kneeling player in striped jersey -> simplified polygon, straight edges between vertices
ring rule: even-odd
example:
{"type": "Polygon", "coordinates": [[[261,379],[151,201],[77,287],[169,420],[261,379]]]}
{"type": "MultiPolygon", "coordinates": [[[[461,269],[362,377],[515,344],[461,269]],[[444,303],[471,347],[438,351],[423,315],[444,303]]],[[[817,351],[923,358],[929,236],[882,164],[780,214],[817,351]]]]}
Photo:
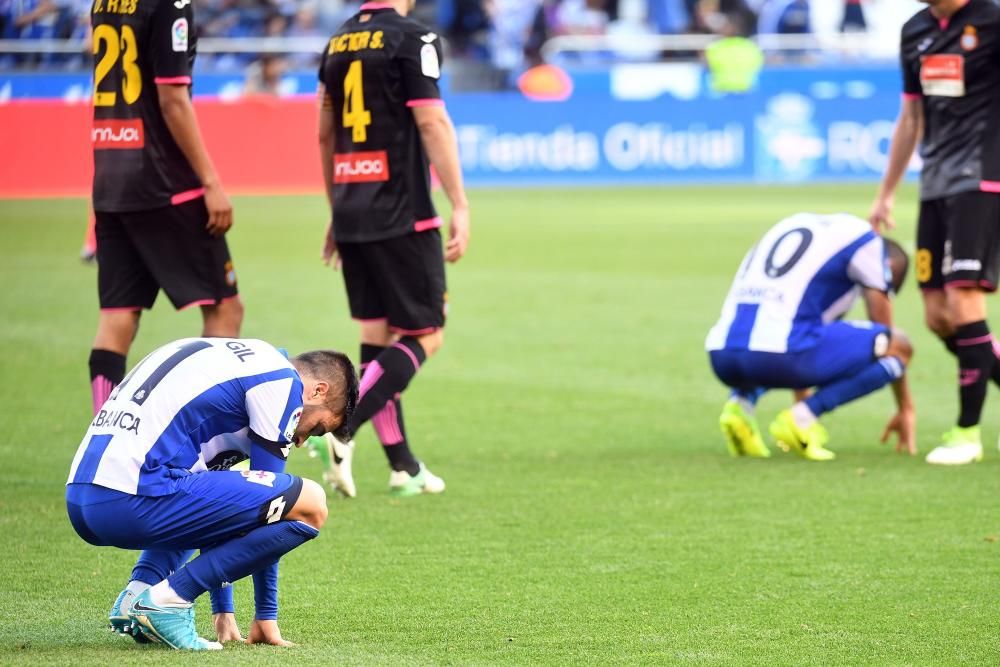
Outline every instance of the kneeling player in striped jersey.
{"type": "Polygon", "coordinates": [[[193,601],[210,590],[219,642],[241,638],[233,614],[230,583],[253,574],[256,611],[248,642],[286,645],[277,626],[277,563],[281,556],[317,536],[328,514],[323,486],[282,472],[292,445],[301,446],[308,436],[341,432],[357,403],[358,385],[353,366],[345,355],[330,351],[307,352],[290,359],[263,340],[193,338],[173,342],[151,353],[130,372],[98,411],[75,456],[67,484],[67,508],[73,528],[91,545],[143,550],[127,587],[113,604],[109,617],[112,629],[141,641],[151,639],[178,649],[220,649],[222,643],[205,641],[195,631],[193,601]],[[231,466],[248,458],[251,470],[232,471],[231,466]],[[187,563],[194,549],[202,554],[187,563]]]}
{"type": "Polygon", "coordinates": [[[754,404],[767,389],[794,389],[801,398],[791,409],[783,411],[769,428],[778,444],[811,460],[831,460],[836,455],[826,447],[828,435],[817,419],[826,412],[892,383],[898,409],[882,433],[884,442],[893,431],[898,435],[897,450],[915,453],[915,412],[904,373],[913,351],[902,331],[893,328],[890,296],[903,284],[908,266],[907,255],[897,243],[877,236],[866,221],[849,215],[795,214],[772,227],[743,259],[720,316],[705,342],[715,375],[733,391],[719,420],[731,454],[764,457],[770,456],[754,416],[754,404]],[[864,299],[870,322],[839,322],[859,295],[864,299]]]}

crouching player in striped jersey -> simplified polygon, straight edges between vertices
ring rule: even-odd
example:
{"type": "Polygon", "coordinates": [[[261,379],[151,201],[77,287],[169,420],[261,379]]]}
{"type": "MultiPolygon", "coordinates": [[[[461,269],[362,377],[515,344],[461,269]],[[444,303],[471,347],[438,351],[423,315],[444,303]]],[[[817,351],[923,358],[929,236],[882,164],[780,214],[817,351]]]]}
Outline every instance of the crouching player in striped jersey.
{"type": "Polygon", "coordinates": [[[850,215],[796,214],[771,227],[745,257],[724,304],[721,316],[705,342],[715,375],[733,391],[719,420],[731,454],[764,457],[770,456],[754,416],[754,404],[765,391],[778,388],[793,389],[801,399],[778,416],[768,429],[779,445],[811,460],[822,461],[836,458],[826,446],[829,438],[818,417],[891,383],[899,409],[886,426],[882,440],[897,434],[897,450],[915,454],[915,412],[904,373],[913,351],[903,332],[893,328],[891,297],[902,285],[909,265],[906,253],[893,241],[876,236],[867,222],[850,215]],[[840,322],[859,295],[864,299],[870,322],[840,322]]]}
{"type": "Polygon", "coordinates": [[[277,626],[277,562],[281,556],[317,536],[328,514],[323,486],[282,472],[292,445],[301,446],[308,436],[342,431],[357,403],[358,387],[354,367],[345,355],[331,351],[307,352],[288,360],[281,351],[262,341],[246,339],[194,338],[173,342],[151,353],[128,374],[100,409],[76,453],[67,482],[67,508],[73,528],[91,545],[143,550],[126,589],[117,598],[108,617],[114,630],[138,639],[159,641],[176,649],[220,649],[222,644],[201,639],[195,630],[193,601],[202,593],[213,590],[213,613],[219,642],[241,638],[233,614],[230,583],[253,574],[256,611],[248,642],[286,645],[277,626]],[[239,472],[228,468],[248,458],[251,470],[239,472]],[[193,549],[201,549],[201,554],[189,562],[193,549]]]}

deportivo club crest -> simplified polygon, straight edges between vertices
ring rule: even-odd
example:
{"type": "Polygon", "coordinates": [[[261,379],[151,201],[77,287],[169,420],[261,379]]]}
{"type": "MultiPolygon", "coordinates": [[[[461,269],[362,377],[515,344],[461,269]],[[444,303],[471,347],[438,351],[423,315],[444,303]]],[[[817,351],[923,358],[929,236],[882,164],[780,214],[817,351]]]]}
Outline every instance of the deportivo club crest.
{"type": "Polygon", "coordinates": [[[960,45],[963,50],[970,51],[976,48],[979,44],[979,40],[976,28],[971,25],[967,25],[964,29],[962,37],[960,39],[960,45]]]}

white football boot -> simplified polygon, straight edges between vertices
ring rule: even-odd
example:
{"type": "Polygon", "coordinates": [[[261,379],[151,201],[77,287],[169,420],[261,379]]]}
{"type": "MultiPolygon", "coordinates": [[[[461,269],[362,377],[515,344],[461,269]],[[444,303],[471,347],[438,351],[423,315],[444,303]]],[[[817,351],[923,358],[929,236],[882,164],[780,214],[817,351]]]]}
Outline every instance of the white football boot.
{"type": "Polygon", "coordinates": [[[925,458],[927,463],[937,465],[965,465],[982,461],[983,457],[983,448],[981,442],[979,427],[960,428],[955,427],[943,435],[943,443],[931,451],[925,458]]]}
{"type": "Polygon", "coordinates": [[[307,442],[310,452],[310,456],[317,456],[322,460],[324,468],[324,480],[336,491],[345,497],[350,498],[356,498],[356,488],[352,473],[352,462],[355,445],[354,440],[344,443],[328,433],[321,437],[311,436],[307,442]]]}

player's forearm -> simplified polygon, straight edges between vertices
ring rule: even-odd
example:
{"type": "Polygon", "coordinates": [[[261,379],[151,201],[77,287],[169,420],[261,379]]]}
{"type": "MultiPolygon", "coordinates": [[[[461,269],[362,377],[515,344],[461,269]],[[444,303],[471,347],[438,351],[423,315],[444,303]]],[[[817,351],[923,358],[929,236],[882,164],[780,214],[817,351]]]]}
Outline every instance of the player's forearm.
{"type": "Polygon", "coordinates": [[[441,182],[443,190],[454,208],[468,208],[468,201],[465,193],[458,152],[456,134],[449,117],[445,114],[419,123],[418,127],[425,150],[431,163],[435,169],[441,182]]]}
{"type": "Polygon", "coordinates": [[[903,411],[910,411],[914,409],[914,405],[912,399],[906,375],[891,384],[898,410],[903,411]]]}
{"type": "Polygon", "coordinates": [[[278,620],[278,563],[276,562],[271,565],[253,574],[255,609],[255,620],[278,620]]]}
{"type": "Polygon", "coordinates": [[[904,104],[896,124],[891,141],[888,164],[880,186],[879,197],[889,197],[894,193],[904,175],[918,143],[922,132],[920,116],[908,104],[904,104]]]}
{"type": "Polygon", "coordinates": [[[187,94],[186,87],[174,86],[174,88],[183,88],[183,95],[173,91],[165,97],[161,92],[160,107],[164,120],[173,138],[200,180],[204,187],[219,186],[219,179],[213,163],[204,144],[197,121],[193,105],[187,94]]]}
{"type": "Polygon", "coordinates": [[[874,289],[865,289],[864,296],[867,313],[870,321],[887,327],[891,329],[893,325],[892,303],[886,294],[874,289]]]}
{"type": "Polygon", "coordinates": [[[334,207],[333,180],[333,152],[334,148],[332,139],[320,138],[320,158],[324,183],[324,190],[327,196],[332,218],[334,207]]]}
{"type": "MultiPolygon", "coordinates": [[[[275,563],[253,574],[255,609],[255,618],[259,620],[277,620],[278,604],[278,565],[275,563]]],[[[272,443],[264,444],[253,442],[251,446],[250,463],[251,469],[279,473],[285,471],[286,461],[280,446],[272,443]]]]}

